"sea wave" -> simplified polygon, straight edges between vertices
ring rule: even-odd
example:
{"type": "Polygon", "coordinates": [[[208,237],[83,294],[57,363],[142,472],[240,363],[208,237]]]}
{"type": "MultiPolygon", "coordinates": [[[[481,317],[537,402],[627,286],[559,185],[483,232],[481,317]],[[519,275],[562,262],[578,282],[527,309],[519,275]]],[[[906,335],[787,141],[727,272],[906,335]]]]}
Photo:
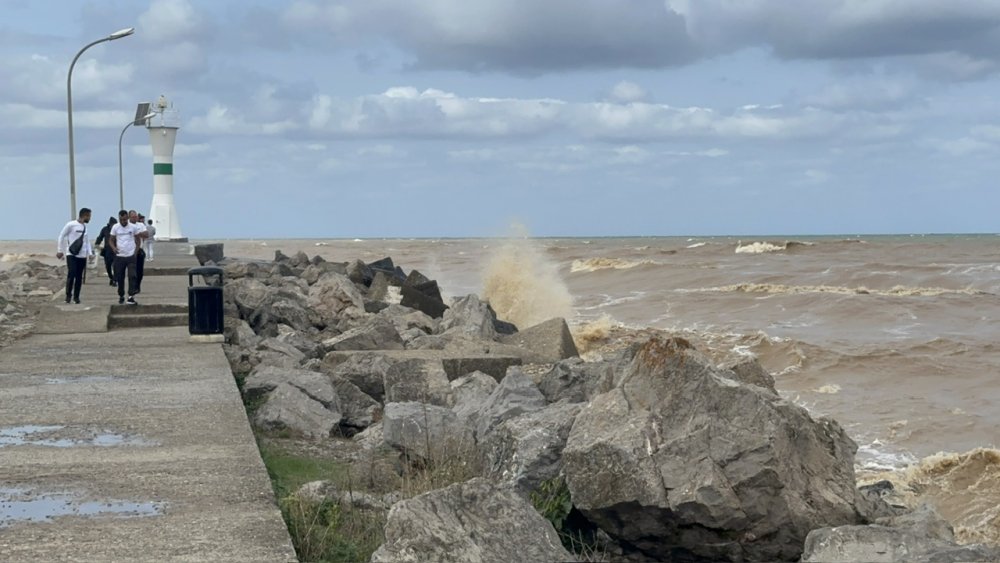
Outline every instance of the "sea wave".
{"type": "Polygon", "coordinates": [[[766,241],[762,241],[752,242],[744,245],[742,241],[738,241],[735,251],[736,254],[760,254],[784,251],[799,247],[805,247],[814,246],[815,243],[795,241],[774,242],[766,241]]]}
{"type": "Polygon", "coordinates": [[[934,505],[946,520],[953,525],[958,543],[983,543],[1000,545],[1000,450],[989,448],[978,448],[964,453],[940,453],[923,459],[902,470],[865,472],[859,473],[859,483],[864,484],[886,479],[893,483],[898,502],[910,506],[926,501],[934,505]]]}
{"type": "Polygon", "coordinates": [[[571,267],[571,273],[588,272],[594,272],[602,270],[614,269],[618,270],[627,269],[648,265],[657,265],[657,262],[650,260],[630,260],[618,258],[600,257],[596,258],[573,260],[571,267]]]}
{"type": "Polygon", "coordinates": [[[992,295],[991,293],[970,288],[954,289],[935,287],[920,287],[896,286],[890,289],[871,289],[863,286],[857,287],[832,286],[824,285],[794,285],[763,283],[740,283],[731,285],[703,288],[675,290],[684,293],[698,293],[702,292],[711,293],[752,293],[796,295],[800,294],[823,293],[846,295],[875,295],[895,297],[958,295],[992,295]]]}

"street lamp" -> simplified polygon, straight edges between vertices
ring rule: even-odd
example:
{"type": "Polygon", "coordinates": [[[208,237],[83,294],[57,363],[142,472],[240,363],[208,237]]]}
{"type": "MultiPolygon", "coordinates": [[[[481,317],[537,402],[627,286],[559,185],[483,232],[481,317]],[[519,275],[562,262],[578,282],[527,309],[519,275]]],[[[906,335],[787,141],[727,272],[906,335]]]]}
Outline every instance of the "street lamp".
{"type": "Polygon", "coordinates": [[[134,28],[127,28],[115,32],[104,38],[92,42],[83,47],[75,56],[69,68],[67,79],[67,103],[68,125],[69,154],[70,176],[70,205],[71,209],[70,220],[76,218],[75,162],[74,150],[73,121],[71,85],[72,71],[77,61],[84,52],[91,47],[103,42],[119,39],[134,34],[134,28]]]}
{"type": "Polygon", "coordinates": [[[118,143],[118,156],[119,178],[119,188],[120,204],[119,209],[125,209],[124,202],[123,179],[122,156],[122,144],[123,136],[128,128],[133,125],[144,123],[147,120],[155,116],[156,112],[149,112],[149,113],[126,124],[121,132],[118,143]]]}

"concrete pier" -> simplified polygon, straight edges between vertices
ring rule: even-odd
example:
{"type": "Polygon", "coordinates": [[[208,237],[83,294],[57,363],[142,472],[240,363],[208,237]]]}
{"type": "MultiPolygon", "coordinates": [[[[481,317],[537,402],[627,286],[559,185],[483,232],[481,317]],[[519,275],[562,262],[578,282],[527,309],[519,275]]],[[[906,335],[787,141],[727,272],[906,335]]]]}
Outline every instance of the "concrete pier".
{"type": "MultiPolygon", "coordinates": [[[[82,294],[83,305],[52,305],[41,317],[38,333],[0,351],[0,561],[295,561],[295,555],[226,359],[219,344],[190,344],[186,327],[162,326],[108,330],[107,317],[118,297],[105,278],[91,275],[82,294]]],[[[187,276],[147,274],[138,305],[186,305],[187,276]]],[[[164,266],[194,265],[192,257],[163,260],[164,266]]]]}

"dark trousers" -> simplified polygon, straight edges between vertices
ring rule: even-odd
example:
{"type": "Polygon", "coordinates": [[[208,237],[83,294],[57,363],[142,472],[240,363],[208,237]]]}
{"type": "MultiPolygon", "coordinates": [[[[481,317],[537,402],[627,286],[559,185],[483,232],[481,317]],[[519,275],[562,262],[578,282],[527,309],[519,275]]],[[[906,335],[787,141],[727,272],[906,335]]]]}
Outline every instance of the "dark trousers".
{"type": "Polygon", "coordinates": [[[87,265],[87,259],[73,256],[67,256],[67,271],[66,294],[66,300],[74,299],[79,300],[83,280],[83,276],[87,265]]]}
{"type": "Polygon", "coordinates": [[[106,249],[103,253],[103,257],[108,278],[110,279],[114,279],[113,270],[113,264],[115,256],[113,252],[109,249],[106,249]]]}
{"type": "Polygon", "coordinates": [[[125,293],[125,283],[126,271],[128,275],[128,295],[131,297],[137,293],[137,277],[136,270],[137,260],[135,255],[127,257],[115,256],[113,264],[113,269],[119,297],[124,297],[125,293]]]}
{"type": "Polygon", "coordinates": [[[141,284],[143,279],[144,265],[146,257],[145,251],[142,249],[138,249],[136,256],[136,275],[137,279],[136,284],[136,293],[139,293],[141,289],[141,284]]]}

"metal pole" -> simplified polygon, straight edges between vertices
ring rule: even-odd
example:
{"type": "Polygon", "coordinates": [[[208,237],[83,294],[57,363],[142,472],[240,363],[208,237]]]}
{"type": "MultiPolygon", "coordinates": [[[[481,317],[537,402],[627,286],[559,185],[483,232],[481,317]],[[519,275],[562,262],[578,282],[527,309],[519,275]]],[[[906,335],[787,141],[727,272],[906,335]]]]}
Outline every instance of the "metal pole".
{"type": "Polygon", "coordinates": [[[122,156],[122,144],[123,136],[128,128],[134,123],[130,121],[122,130],[119,138],[118,147],[118,156],[119,178],[119,199],[120,201],[119,210],[125,209],[124,202],[123,179],[122,156]]]}
{"type": "Polygon", "coordinates": [[[69,155],[70,177],[70,221],[76,217],[75,165],[73,118],[72,104],[71,83],[72,73],[76,63],[84,51],[97,44],[110,40],[110,36],[95,41],[88,44],[79,51],[74,58],[69,68],[67,79],[67,104],[68,126],[69,155]]]}

